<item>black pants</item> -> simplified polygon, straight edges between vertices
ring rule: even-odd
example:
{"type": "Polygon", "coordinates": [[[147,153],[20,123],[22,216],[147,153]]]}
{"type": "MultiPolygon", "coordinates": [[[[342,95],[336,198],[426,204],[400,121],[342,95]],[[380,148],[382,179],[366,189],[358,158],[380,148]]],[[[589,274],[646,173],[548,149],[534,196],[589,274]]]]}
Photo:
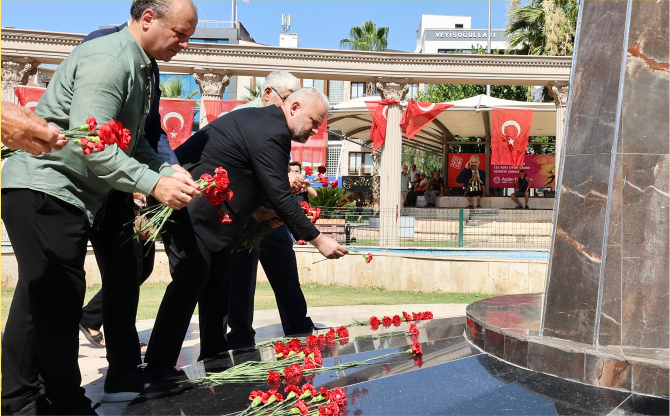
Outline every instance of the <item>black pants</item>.
{"type": "Polygon", "coordinates": [[[78,364],[78,327],[81,317],[86,284],[85,280],[84,263],[89,239],[99,253],[107,253],[100,260],[99,266],[103,275],[103,317],[106,327],[108,370],[106,380],[136,368],[140,358],[135,320],[139,290],[136,280],[137,273],[132,243],[120,244],[133,230],[125,224],[132,220],[132,210],[127,209],[128,195],[117,193],[110,194],[105,207],[105,216],[98,226],[90,227],[85,213],[72,205],[43,193],[25,189],[11,189],[2,191],[2,216],[15,252],[19,268],[19,278],[10,311],[3,341],[2,368],[2,411],[16,411],[34,399],[39,391],[38,374],[44,379],[47,398],[51,401],[50,411],[54,414],[74,414],[90,406],[90,401],[84,396],[78,364]]]}
{"type": "Polygon", "coordinates": [[[165,249],[169,259],[172,281],[167,288],[159,309],[144,360],[150,367],[159,366],[175,366],[191,319],[197,303],[200,302],[200,324],[201,356],[208,356],[227,349],[222,331],[208,327],[207,322],[211,322],[207,315],[209,313],[219,314],[221,310],[227,311],[227,304],[216,304],[216,296],[224,282],[229,264],[230,254],[228,249],[212,253],[207,247],[194,233],[187,213],[183,210],[174,213],[172,218],[175,222],[165,226],[167,231],[163,234],[165,249]],[[201,297],[201,293],[211,295],[201,297]]]}
{"type": "Polygon", "coordinates": [[[404,201],[404,205],[407,206],[414,206],[416,205],[417,197],[424,194],[422,191],[418,192],[410,191],[407,196],[406,200],[404,201]]]}
{"type": "MultiPolygon", "coordinates": [[[[146,241],[138,240],[133,239],[133,245],[135,252],[135,259],[137,263],[137,271],[138,269],[137,280],[138,286],[148,279],[153,271],[155,255],[155,243],[146,244],[146,241]]],[[[103,292],[101,289],[88,303],[83,309],[83,314],[80,322],[84,327],[96,330],[100,330],[103,323],[102,312],[102,306],[103,292]]],[[[101,256],[104,256],[108,253],[100,253],[96,250],[93,251],[99,263],[101,256]]]]}
{"type": "MultiPolygon", "coordinates": [[[[255,332],[253,328],[254,298],[258,265],[259,259],[274,292],[284,332],[287,335],[303,333],[311,333],[313,324],[311,319],[307,316],[307,304],[300,285],[295,253],[293,249],[293,241],[288,229],[285,225],[278,228],[261,243],[260,249],[236,251],[232,254],[232,267],[228,281],[228,291],[221,294],[228,297],[228,325],[231,331],[226,335],[229,349],[238,349],[255,345],[255,332]]],[[[259,224],[255,219],[251,219],[247,226],[247,230],[255,227],[259,224]]],[[[221,323],[223,317],[218,317],[218,322],[221,323]]]]}

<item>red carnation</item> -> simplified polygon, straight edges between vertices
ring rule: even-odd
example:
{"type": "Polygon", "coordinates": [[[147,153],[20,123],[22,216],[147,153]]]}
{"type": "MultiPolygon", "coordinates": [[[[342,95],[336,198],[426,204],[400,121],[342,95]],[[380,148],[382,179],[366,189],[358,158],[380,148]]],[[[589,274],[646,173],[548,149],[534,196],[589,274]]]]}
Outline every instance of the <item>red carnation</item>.
{"type": "Polygon", "coordinates": [[[373,258],[373,254],[371,253],[367,253],[369,254],[365,254],[364,257],[366,261],[366,263],[370,263],[371,262],[373,258]]]}
{"type": "Polygon", "coordinates": [[[399,326],[402,322],[402,320],[399,315],[395,315],[393,318],[393,323],[395,326],[399,326]]]}
{"type": "Polygon", "coordinates": [[[337,333],[338,337],[341,338],[347,338],[349,337],[349,333],[348,329],[344,326],[342,326],[338,328],[337,333]]]}
{"type": "Polygon", "coordinates": [[[208,201],[209,201],[210,205],[214,206],[218,206],[224,203],[225,201],[225,197],[223,193],[217,192],[218,193],[214,193],[214,195],[210,197],[208,201]]]}
{"type": "Polygon", "coordinates": [[[423,314],[419,312],[420,313],[418,313],[412,312],[413,320],[418,321],[419,321],[423,319],[423,314]]]}
{"type": "Polygon", "coordinates": [[[297,245],[307,245],[307,242],[304,240],[298,240],[297,243],[297,245]]]}
{"type": "Polygon", "coordinates": [[[391,369],[389,365],[385,364],[384,364],[380,367],[385,370],[387,374],[390,374],[391,373],[391,369]]]}
{"type": "Polygon", "coordinates": [[[201,175],[200,179],[208,183],[209,184],[211,184],[213,180],[213,178],[210,174],[206,173],[202,175],[201,175]]]}
{"type": "Polygon", "coordinates": [[[326,173],[327,169],[328,168],[324,165],[317,167],[319,173],[324,174],[326,173]]]}
{"type": "Polygon", "coordinates": [[[287,385],[284,390],[286,392],[284,393],[290,394],[288,393],[293,392],[297,395],[301,394],[300,393],[300,389],[298,386],[294,385],[287,385]]]}
{"type": "Polygon", "coordinates": [[[276,342],[274,346],[274,347],[275,354],[281,353],[285,350],[286,346],[284,343],[280,342],[276,342]]]}
{"type": "Polygon", "coordinates": [[[286,344],[288,348],[296,352],[296,353],[300,351],[300,349],[301,345],[302,345],[300,340],[296,338],[294,338],[286,344]]]}
{"type": "Polygon", "coordinates": [[[306,167],[304,168],[305,172],[305,175],[308,176],[312,176],[313,174],[313,169],[310,167],[306,167]]]}
{"type": "Polygon", "coordinates": [[[276,392],[272,395],[274,395],[278,403],[279,402],[283,401],[283,395],[277,392],[276,392]]]}
{"type": "Polygon", "coordinates": [[[326,340],[323,334],[322,334],[318,336],[318,343],[321,344],[325,344],[326,340]]]}
{"type": "Polygon", "coordinates": [[[214,176],[214,180],[216,183],[217,188],[221,189],[219,190],[227,189],[229,182],[227,175],[218,175],[218,174],[214,176]]]}
{"type": "Polygon", "coordinates": [[[318,343],[318,339],[316,336],[312,335],[308,335],[306,338],[306,345],[312,347],[317,345],[318,343]]]}
{"type": "Polygon", "coordinates": [[[272,370],[269,370],[268,381],[268,383],[272,383],[275,382],[280,381],[281,377],[282,376],[278,373],[272,370]]]}
{"type": "Polygon", "coordinates": [[[428,311],[429,312],[424,312],[423,317],[424,320],[428,320],[433,319],[433,313],[428,311]]]}
{"type": "Polygon", "coordinates": [[[420,331],[419,331],[418,327],[414,324],[411,324],[409,329],[408,330],[409,333],[413,335],[415,334],[418,335],[420,331]]]}
{"type": "Polygon", "coordinates": [[[105,124],[100,126],[99,132],[98,134],[99,138],[103,141],[105,145],[110,146],[117,143],[117,138],[116,133],[109,124],[105,124]]]}
{"type": "Polygon", "coordinates": [[[337,188],[339,183],[338,182],[337,180],[333,180],[335,181],[331,181],[330,184],[332,188],[337,188]]]}
{"type": "Polygon", "coordinates": [[[95,143],[95,148],[100,152],[104,151],[106,147],[104,143],[101,141],[99,141],[95,143]]]}
{"type": "Polygon", "coordinates": [[[318,350],[314,350],[313,355],[314,353],[314,360],[316,364],[321,365],[322,365],[323,360],[321,352],[317,349],[318,350]]]}
{"type": "Polygon", "coordinates": [[[88,155],[92,153],[95,148],[95,144],[92,142],[86,139],[81,139],[81,142],[83,146],[84,144],[83,153],[84,155],[88,155]]]}
{"type": "Polygon", "coordinates": [[[369,321],[370,325],[373,326],[377,325],[377,327],[380,323],[380,321],[376,316],[372,316],[369,321]]]}
{"type": "Polygon", "coordinates": [[[95,118],[93,117],[91,117],[86,119],[86,123],[88,124],[89,131],[91,132],[96,131],[97,127],[97,122],[95,118]]]}
{"type": "Polygon", "coordinates": [[[419,356],[423,354],[422,350],[421,345],[418,341],[415,341],[412,345],[412,352],[414,355],[415,356],[419,356]]]}
{"type": "Polygon", "coordinates": [[[335,387],[334,389],[330,391],[329,396],[330,401],[335,403],[340,406],[346,406],[347,401],[347,397],[345,393],[338,387],[335,387]]]}
{"type": "Polygon", "coordinates": [[[306,396],[304,397],[316,397],[317,393],[316,390],[313,385],[312,385],[308,383],[304,383],[301,389],[302,394],[301,397],[306,396]],[[309,392],[309,395],[305,396],[306,393],[307,392],[309,392]]]}
{"type": "Polygon", "coordinates": [[[414,365],[419,368],[421,368],[423,364],[423,361],[422,356],[418,356],[414,361],[414,365]]]}
{"type": "Polygon", "coordinates": [[[227,196],[227,200],[230,201],[233,199],[234,194],[233,190],[229,189],[228,188],[227,196]]]}
{"type": "Polygon", "coordinates": [[[249,400],[252,401],[257,397],[261,397],[262,398],[264,392],[261,390],[257,390],[259,391],[252,391],[249,396],[249,400]]]}
{"type": "Polygon", "coordinates": [[[315,362],[309,357],[305,357],[304,360],[303,364],[303,368],[306,370],[318,368],[315,362]]]}
{"type": "Polygon", "coordinates": [[[419,334],[412,334],[411,333],[410,338],[412,342],[416,342],[419,341],[419,334]]]}
{"type": "MultiPolygon", "coordinates": [[[[121,135],[119,136],[120,140],[117,142],[120,148],[125,151],[129,149],[129,146],[131,142],[131,137],[130,130],[128,129],[122,129],[121,135]]],[[[114,120],[110,120],[110,124],[115,121],[114,120]]],[[[122,124],[117,122],[120,127],[121,125],[122,124]]]]}
{"type": "Polygon", "coordinates": [[[287,366],[284,370],[284,378],[287,379],[302,378],[303,374],[303,371],[299,364],[293,364],[289,366],[287,366]]]}
{"type": "Polygon", "coordinates": [[[331,328],[328,332],[325,337],[326,341],[334,341],[335,337],[335,333],[336,335],[334,328],[331,328]]]}
{"type": "Polygon", "coordinates": [[[413,320],[411,315],[410,315],[407,313],[403,311],[403,316],[406,321],[409,322],[413,320]]]}
{"type": "Polygon", "coordinates": [[[304,400],[300,400],[296,403],[295,407],[299,409],[300,416],[301,415],[307,415],[309,412],[308,408],[304,400]]]}
{"type": "Polygon", "coordinates": [[[312,349],[306,346],[302,346],[301,348],[301,352],[305,354],[305,356],[307,356],[313,352],[312,349]]]}
{"type": "Polygon", "coordinates": [[[228,175],[227,170],[220,166],[216,168],[214,172],[215,172],[215,175],[228,175]]]}
{"type": "Polygon", "coordinates": [[[221,217],[219,220],[222,225],[227,225],[232,223],[233,222],[231,218],[227,214],[220,211],[218,211],[219,216],[221,217]]]}
{"type": "Polygon", "coordinates": [[[390,317],[386,316],[385,316],[382,321],[385,328],[386,328],[390,327],[392,323],[392,319],[390,317]]]}

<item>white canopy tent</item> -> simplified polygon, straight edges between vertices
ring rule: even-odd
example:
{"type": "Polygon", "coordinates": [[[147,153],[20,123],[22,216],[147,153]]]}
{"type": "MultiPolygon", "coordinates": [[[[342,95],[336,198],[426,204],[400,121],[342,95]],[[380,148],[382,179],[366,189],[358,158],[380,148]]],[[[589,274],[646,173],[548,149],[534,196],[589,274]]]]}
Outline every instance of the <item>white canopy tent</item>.
{"type": "MultiPolygon", "coordinates": [[[[455,141],[455,136],[464,137],[487,137],[487,143],[490,138],[491,121],[490,112],[492,108],[515,108],[540,110],[534,112],[530,133],[531,136],[556,136],[556,107],[554,103],[545,103],[504,100],[483,95],[479,95],[474,97],[446,103],[454,106],[443,112],[432,122],[410,140],[403,133],[403,144],[412,147],[437,153],[443,154],[445,144],[455,141]]],[[[333,107],[329,120],[329,128],[339,130],[349,137],[359,139],[366,143],[370,141],[369,132],[372,120],[366,105],[364,101],[381,101],[380,95],[371,97],[361,97],[341,103],[333,107]]]]}

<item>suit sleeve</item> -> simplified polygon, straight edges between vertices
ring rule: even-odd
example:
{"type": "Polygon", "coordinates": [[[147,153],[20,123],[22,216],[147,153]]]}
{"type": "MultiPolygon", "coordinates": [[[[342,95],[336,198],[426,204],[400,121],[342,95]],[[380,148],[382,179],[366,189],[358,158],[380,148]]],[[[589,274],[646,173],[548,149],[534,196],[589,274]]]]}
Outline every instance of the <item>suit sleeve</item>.
{"type": "Polygon", "coordinates": [[[260,173],[259,179],[262,187],[266,194],[273,209],[286,224],[293,235],[296,239],[310,241],[317,237],[320,233],[306,216],[290,190],[287,173],[287,168],[289,161],[281,142],[282,137],[286,141],[286,136],[270,136],[251,152],[251,160],[254,171],[260,173]]]}
{"type": "Polygon", "coordinates": [[[456,182],[460,184],[465,185],[469,179],[467,176],[467,169],[463,169],[458,175],[456,179],[456,182]]]}

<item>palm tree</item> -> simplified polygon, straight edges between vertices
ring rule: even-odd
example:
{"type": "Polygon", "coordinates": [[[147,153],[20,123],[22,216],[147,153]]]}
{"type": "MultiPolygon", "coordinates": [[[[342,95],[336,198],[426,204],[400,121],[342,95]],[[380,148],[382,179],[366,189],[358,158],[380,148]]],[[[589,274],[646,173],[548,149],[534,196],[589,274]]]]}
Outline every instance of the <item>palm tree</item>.
{"type": "Polygon", "coordinates": [[[256,86],[253,88],[245,86],[247,93],[241,100],[252,101],[259,97],[263,94],[262,86],[260,83],[256,83],[256,86]]]}
{"type": "Polygon", "coordinates": [[[552,55],[567,56],[572,54],[574,43],[578,10],[578,0],[531,0],[529,4],[520,5],[518,0],[511,0],[508,12],[509,17],[505,34],[509,36],[510,41],[507,53],[534,55],[552,55]]]}
{"type": "MultiPolygon", "coordinates": [[[[339,48],[344,49],[366,51],[382,51],[387,49],[388,41],[389,27],[383,27],[377,28],[375,23],[370,20],[366,20],[360,27],[356,26],[352,27],[348,39],[341,39],[339,48]]],[[[366,84],[366,95],[373,95],[374,85],[371,81],[366,84]]]]}
{"type": "MultiPolygon", "coordinates": [[[[176,77],[172,77],[167,80],[160,82],[159,86],[162,98],[181,98],[182,93],[184,89],[184,82],[176,77]]],[[[199,93],[199,89],[194,89],[187,97],[187,99],[190,99],[198,93],[199,93]]]]}

